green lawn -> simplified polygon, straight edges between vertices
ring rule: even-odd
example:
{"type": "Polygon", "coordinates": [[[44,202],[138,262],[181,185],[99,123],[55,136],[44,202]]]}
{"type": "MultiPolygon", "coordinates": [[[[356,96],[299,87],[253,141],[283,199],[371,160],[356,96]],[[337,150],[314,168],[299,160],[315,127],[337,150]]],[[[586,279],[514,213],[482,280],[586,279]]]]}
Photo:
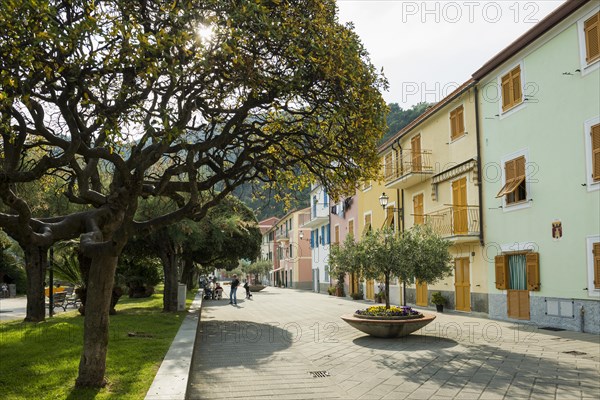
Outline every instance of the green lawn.
{"type": "MultiPolygon", "coordinates": [[[[151,384],[161,362],[187,313],[162,313],[162,295],[158,294],[146,299],[130,299],[123,296],[117,305],[118,314],[110,317],[110,336],[106,376],[109,383],[105,388],[98,390],[74,390],[83,339],[83,318],[75,311],[60,314],[40,324],[27,324],[20,322],[10,322],[0,323],[0,396],[3,400],[20,399],[143,399],[151,384]],[[131,337],[130,331],[141,335],[131,337]]],[[[188,306],[196,295],[188,291],[188,306]]]]}

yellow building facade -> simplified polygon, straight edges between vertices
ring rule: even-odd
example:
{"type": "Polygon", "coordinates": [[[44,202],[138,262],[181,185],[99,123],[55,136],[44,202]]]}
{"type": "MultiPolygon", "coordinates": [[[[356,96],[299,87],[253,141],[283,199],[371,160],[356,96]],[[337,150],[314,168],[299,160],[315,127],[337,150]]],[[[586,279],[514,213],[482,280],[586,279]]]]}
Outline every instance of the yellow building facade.
{"type": "Polygon", "coordinates": [[[402,208],[402,220],[395,222],[399,229],[409,229],[417,224],[429,224],[433,230],[452,243],[450,250],[454,261],[454,275],[436,283],[419,282],[406,288],[406,303],[421,306],[430,306],[431,294],[439,291],[446,299],[448,308],[466,312],[488,312],[488,276],[482,237],[482,219],[478,148],[476,89],[473,81],[468,81],[427,111],[380,147],[384,174],[384,183],[371,194],[367,191],[363,192],[365,199],[363,215],[372,210],[373,215],[379,215],[378,223],[383,223],[384,212],[377,201],[383,190],[390,198],[388,207],[402,208]]]}

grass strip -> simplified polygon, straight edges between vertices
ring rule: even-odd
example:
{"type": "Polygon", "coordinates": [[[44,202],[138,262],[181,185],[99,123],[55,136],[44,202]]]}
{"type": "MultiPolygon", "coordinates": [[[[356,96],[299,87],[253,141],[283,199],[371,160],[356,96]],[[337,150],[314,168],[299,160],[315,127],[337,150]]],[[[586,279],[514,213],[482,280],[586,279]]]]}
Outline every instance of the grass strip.
{"type": "MultiPolygon", "coordinates": [[[[110,328],[106,375],[108,383],[104,389],[74,389],[83,342],[83,319],[76,310],[59,314],[43,323],[33,324],[14,321],[0,323],[0,397],[4,400],[29,399],[143,399],[187,312],[162,313],[162,294],[156,294],[148,298],[138,299],[121,298],[117,306],[117,315],[110,316],[110,328]]],[[[188,307],[195,296],[195,292],[187,292],[188,307]]]]}

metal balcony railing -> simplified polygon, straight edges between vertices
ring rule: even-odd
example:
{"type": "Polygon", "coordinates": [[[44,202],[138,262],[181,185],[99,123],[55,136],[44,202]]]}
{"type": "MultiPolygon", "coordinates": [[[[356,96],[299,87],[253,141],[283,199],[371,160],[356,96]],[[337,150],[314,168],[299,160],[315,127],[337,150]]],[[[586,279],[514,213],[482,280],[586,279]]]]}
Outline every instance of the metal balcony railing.
{"type": "Polygon", "coordinates": [[[390,164],[385,165],[384,177],[387,184],[395,180],[414,173],[433,173],[432,160],[432,154],[431,150],[423,150],[418,152],[414,152],[410,150],[404,150],[401,157],[390,164]]]}
{"type": "Polygon", "coordinates": [[[444,237],[479,234],[480,230],[480,225],[479,206],[455,206],[449,207],[429,213],[425,214],[425,222],[430,225],[435,232],[444,237]]]}

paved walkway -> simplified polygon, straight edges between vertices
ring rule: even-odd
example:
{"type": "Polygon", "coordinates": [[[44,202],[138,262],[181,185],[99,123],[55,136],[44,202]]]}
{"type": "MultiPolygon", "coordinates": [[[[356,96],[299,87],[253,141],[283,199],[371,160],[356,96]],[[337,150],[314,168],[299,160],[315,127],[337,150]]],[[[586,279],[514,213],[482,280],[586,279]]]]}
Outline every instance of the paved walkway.
{"type": "Polygon", "coordinates": [[[454,314],[435,314],[439,317],[422,331],[401,339],[380,339],[366,336],[348,325],[338,317],[364,307],[363,303],[309,292],[269,287],[254,296],[253,300],[238,300],[237,307],[228,304],[228,300],[206,301],[203,306],[187,399],[381,399],[565,399],[600,399],[600,336],[571,332],[549,332],[531,327],[454,314]],[[322,377],[312,377],[311,372],[321,372],[322,377]]]}
{"type": "MultiPolygon", "coordinates": [[[[26,296],[22,295],[17,297],[11,298],[0,298],[0,321],[23,320],[26,316],[26,312],[27,300],[26,296]]],[[[56,307],[54,310],[54,314],[65,312],[61,307],[56,307]]],[[[72,311],[77,309],[73,307],[69,307],[66,311],[72,311]]],[[[46,309],[46,316],[49,316],[48,309],[46,309]]]]}

